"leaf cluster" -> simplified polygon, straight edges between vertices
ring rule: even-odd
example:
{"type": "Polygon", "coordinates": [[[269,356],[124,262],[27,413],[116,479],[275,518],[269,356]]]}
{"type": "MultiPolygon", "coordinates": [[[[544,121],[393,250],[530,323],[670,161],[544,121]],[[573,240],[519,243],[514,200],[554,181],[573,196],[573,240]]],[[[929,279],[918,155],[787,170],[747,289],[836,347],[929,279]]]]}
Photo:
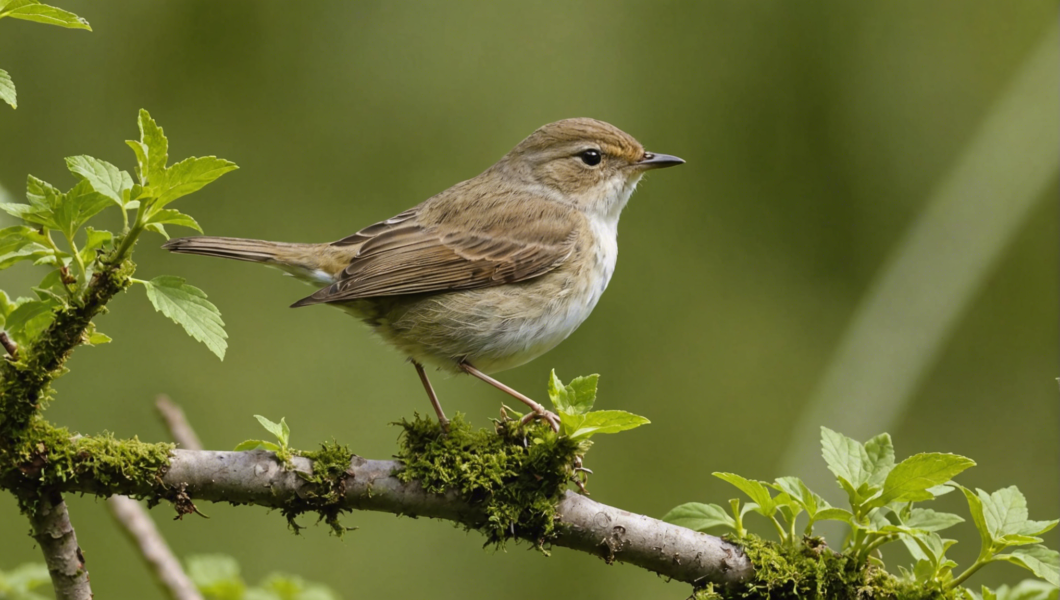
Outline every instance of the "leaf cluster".
{"type": "MultiPolygon", "coordinates": [[[[71,12],[52,6],[43,4],[37,0],[0,0],[0,20],[6,17],[76,29],[92,30],[87,21],[71,12]]],[[[0,68],[0,99],[17,109],[16,90],[9,74],[0,68]]]]}
{"type": "Polygon", "coordinates": [[[919,453],[897,463],[891,437],[884,432],[863,444],[822,426],[822,456],[847,498],[846,507],[833,507],[796,477],[780,477],[771,482],[756,481],[731,473],[713,473],[743,492],[751,501],[730,500],[728,511],[717,504],[687,503],[674,508],[663,519],[699,531],[722,527],[732,529],[738,539],[748,537],[742,518],[750,512],[763,516],[773,525],[783,546],[798,547],[813,539],[815,523],[828,520],[841,521],[850,528],[839,552],[864,568],[883,568],[879,548],[894,541],[903,544],[914,561],[909,567],[899,566],[900,581],[943,594],[958,593],[968,598],[993,598],[1000,592],[984,589],[978,595],[960,585],[981,567],[994,562],[1008,562],[1029,570],[1054,590],[1060,583],[1060,554],[1042,545],[1039,536],[1055,527],[1059,521],[1030,521],[1024,496],[1013,486],[991,493],[981,490],[971,491],[951,479],[976,463],[960,455],[940,453],[919,453]],[[915,505],[957,490],[963,492],[981,539],[981,551],[975,563],[956,576],[956,562],[946,556],[948,551],[956,542],[937,533],[965,521],[961,516],[915,505]],[[795,524],[805,512],[804,524],[800,535],[795,524]]]}
{"type": "MultiPolygon", "coordinates": [[[[48,272],[33,290],[34,296],[13,299],[0,290],[0,325],[18,346],[31,346],[53,321],[57,312],[84,304],[92,279],[103,271],[116,269],[129,258],[141,233],[149,231],[169,238],[165,226],[183,226],[202,232],[194,218],[169,207],[172,202],[205,186],[237,166],[216,157],[189,158],[168,167],[168,141],[163,131],[144,109],[139,114],[140,139],[127,142],[136,154],[136,178],[105,160],[83,155],[66,158],[67,168],[79,181],[66,192],[30,174],[27,180],[26,203],[0,203],[0,209],[19,219],[22,223],[0,230],[0,271],[24,262],[48,267],[48,272]],[[117,234],[87,224],[109,208],[120,211],[123,227],[117,234]]],[[[219,311],[201,290],[176,277],[161,276],[149,280],[129,279],[144,286],[147,298],[158,311],[180,325],[195,339],[202,342],[221,359],[228,344],[219,311]]],[[[111,339],[90,326],[82,340],[90,345],[105,343],[111,339]]]]}

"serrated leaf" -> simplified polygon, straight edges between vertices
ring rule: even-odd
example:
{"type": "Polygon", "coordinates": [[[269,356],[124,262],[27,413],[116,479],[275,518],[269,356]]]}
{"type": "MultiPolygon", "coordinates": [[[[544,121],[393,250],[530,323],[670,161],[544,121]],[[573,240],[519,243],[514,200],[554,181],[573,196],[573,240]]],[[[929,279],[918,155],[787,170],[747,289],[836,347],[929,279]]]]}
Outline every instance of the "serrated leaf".
{"type": "Polygon", "coordinates": [[[981,539],[981,547],[978,559],[983,560],[990,556],[993,539],[987,525],[982,501],[976,493],[969,489],[962,486],[960,488],[966,498],[972,518],[981,539]]]}
{"type": "Polygon", "coordinates": [[[199,224],[190,216],[173,209],[163,209],[153,213],[146,221],[149,224],[169,224],[191,228],[202,234],[203,231],[199,224]]]}
{"type": "Polygon", "coordinates": [[[90,346],[97,346],[103,344],[110,343],[113,339],[107,335],[100,332],[94,332],[88,336],[86,343],[90,346]]]}
{"type": "Polygon", "coordinates": [[[234,449],[234,451],[248,451],[260,449],[275,452],[280,449],[278,445],[274,443],[262,440],[247,440],[237,445],[234,449]]]}
{"type": "Polygon", "coordinates": [[[4,326],[11,337],[21,344],[32,342],[54,319],[54,310],[56,303],[51,300],[30,300],[19,305],[6,316],[4,326]]]}
{"type": "Polygon", "coordinates": [[[0,230],[0,270],[6,269],[16,263],[25,260],[36,260],[43,256],[54,253],[52,249],[45,246],[46,237],[36,230],[25,226],[14,226],[0,230]]]}
{"type": "Polygon", "coordinates": [[[940,531],[948,528],[960,523],[965,522],[963,518],[955,514],[939,512],[929,509],[917,508],[913,508],[909,516],[903,523],[906,527],[928,531],[940,531]]]}
{"type": "Polygon", "coordinates": [[[148,297],[157,310],[175,322],[181,325],[190,336],[203,343],[216,355],[223,360],[227,345],[226,341],[227,335],[224,330],[220,314],[217,308],[207,300],[206,294],[196,287],[186,284],[183,278],[171,276],[160,276],[144,283],[146,288],[148,297]]]}
{"type": "Polygon", "coordinates": [[[754,502],[758,505],[761,513],[767,516],[771,516],[775,511],[775,503],[765,483],[758,481],[748,479],[732,473],[718,472],[713,472],[714,476],[735,486],[747,495],[754,502]]]}
{"type": "Polygon", "coordinates": [[[141,170],[141,180],[144,185],[150,185],[157,188],[165,183],[166,166],[168,162],[168,141],[162,129],[144,108],[139,110],[138,124],[140,133],[140,142],[145,152],[145,160],[141,170]]]}
{"type": "Polygon", "coordinates": [[[814,516],[814,521],[832,520],[845,522],[849,524],[853,522],[853,514],[847,510],[839,508],[830,507],[818,511],[814,516]]]}
{"type": "Polygon", "coordinates": [[[1006,561],[1023,567],[1031,571],[1037,576],[1055,586],[1060,586],[1060,553],[1041,545],[1036,545],[1024,548],[1020,548],[1008,553],[997,555],[996,559],[1006,561]]]}
{"type": "Polygon", "coordinates": [[[1043,542],[1042,538],[1035,536],[1028,536],[1014,533],[1004,535],[996,539],[994,543],[1006,547],[1015,546],[1037,544],[1043,542]]]}
{"type": "Polygon", "coordinates": [[[988,494],[982,490],[976,490],[983,505],[983,510],[988,530],[992,538],[996,539],[1009,534],[1017,534],[1021,531],[1027,520],[1028,514],[1026,499],[1016,486],[1010,486],[988,494]]]}
{"type": "Polygon", "coordinates": [[[895,462],[895,455],[892,441],[889,433],[882,433],[872,438],[864,444],[868,461],[863,467],[868,475],[865,481],[871,485],[879,486],[883,484],[887,476],[894,466],[895,462]]]}
{"type": "Polygon", "coordinates": [[[1011,589],[1006,585],[999,586],[995,593],[983,586],[983,593],[982,600],[1060,600],[1060,589],[1053,585],[1037,579],[1025,579],[1011,589]]]}
{"type": "Polygon", "coordinates": [[[165,170],[164,183],[158,183],[152,180],[152,184],[158,197],[154,207],[160,208],[181,197],[197,191],[226,173],[238,168],[234,163],[213,156],[188,158],[177,163],[165,170]]]}
{"type": "Polygon", "coordinates": [[[556,374],[555,369],[551,370],[548,386],[548,394],[551,402],[558,412],[564,413],[569,412],[570,403],[568,399],[568,394],[565,386],[556,374]]]}
{"type": "Polygon", "coordinates": [[[56,7],[31,1],[11,10],[5,10],[4,16],[68,28],[91,30],[88,21],[71,12],[60,9],[56,7]]]}
{"type": "Polygon", "coordinates": [[[46,182],[32,175],[27,175],[27,189],[26,196],[32,206],[40,208],[54,209],[62,192],[57,188],[46,182]]]}
{"type": "Polygon", "coordinates": [[[598,374],[591,374],[593,375],[577,377],[570,382],[566,387],[570,401],[569,411],[575,414],[585,414],[590,412],[594,404],[596,399],[599,376],[598,374]]]}
{"type": "MultiPolygon", "coordinates": [[[[277,438],[282,444],[284,440],[284,426],[279,423],[272,422],[272,421],[261,415],[254,415],[254,416],[264,428],[277,438]]],[[[284,420],[281,417],[281,422],[284,420]]]]}
{"type": "Polygon", "coordinates": [[[975,465],[975,461],[959,455],[942,453],[923,453],[909,457],[894,467],[886,478],[882,494],[871,502],[875,506],[882,506],[892,502],[906,502],[928,500],[934,497],[927,489],[948,481],[961,472],[975,465]]]}
{"type": "Polygon", "coordinates": [[[87,180],[94,190],[115,202],[119,207],[123,206],[125,193],[131,190],[133,183],[131,175],[108,162],[84,155],[65,158],[67,167],[74,174],[83,179],[87,180]]]}
{"type": "Polygon", "coordinates": [[[825,427],[821,427],[822,455],[830,471],[838,478],[842,478],[849,482],[855,489],[867,482],[870,474],[866,469],[870,462],[868,454],[864,446],[859,442],[825,427]]]}
{"type": "Polygon", "coordinates": [[[814,493],[797,477],[790,476],[777,478],[774,484],[767,484],[779,491],[787,494],[803,508],[809,514],[812,520],[814,514],[819,510],[819,505],[824,506],[828,505],[821,497],[814,493]]]}
{"type": "Polygon", "coordinates": [[[606,411],[593,411],[581,416],[582,420],[574,431],[568,436],[573,440],[584,439],[597,434],[612,434],[631,429],[650,423],[650,421],[644,417],[620,410],[608,410],[606,411]]]}
{"type": "Polygon", "coordinates": [[[157,233],[163,236],[168,241],[170,237],[162,224],[158,223],[151,223],[146,225],[145,226],[145,230],[157,233]]]}
{"type": "Polygon", "coordinates": [[[1018,533],[1025,535],[1038,536],[1048,532],[1057,526],[1060,521],[1056,520],[1050,521],[1039,521],[1027,520],[1018,533]]]}
{"type": "Polygon", "coordinates": [[[111,204],[110,199],[94,190],[88,180],[82,180],[69,191],[59,197],[54,213],[55,227],[69,238],[73,238],[77,231],[93,216],[111,204]]]}
{"type": "Polygon", "coordinates": [[[15,87],[9,73],[0,68],[0,99],[9,104],[13,108],[17,108],[17,96],[15,87]]]}
{"type": "Polygon", "coordinates": [[[707,504],[692,502],[677,506],[666,514],[662,519],[667,522],[697,531],[704,531],[721,526],[735,529],[736,525],[734,518],[728,514],[726,510],[715,504],[707,504]]]}

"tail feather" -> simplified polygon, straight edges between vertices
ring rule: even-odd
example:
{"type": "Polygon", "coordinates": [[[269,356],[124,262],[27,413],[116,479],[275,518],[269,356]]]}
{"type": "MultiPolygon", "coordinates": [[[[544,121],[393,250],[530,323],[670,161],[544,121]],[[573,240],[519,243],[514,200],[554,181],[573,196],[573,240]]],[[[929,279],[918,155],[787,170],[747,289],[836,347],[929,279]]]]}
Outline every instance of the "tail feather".
{"type": "Polygon", "coordinates": [[[212,256],[254,262],[273,263],[284,262],[285,256],[304,244],[290,244],[260,240],[225,237],[203,236],[196,236],[173,239],[164,244],[162,248],[178,253],[212,256]]]}

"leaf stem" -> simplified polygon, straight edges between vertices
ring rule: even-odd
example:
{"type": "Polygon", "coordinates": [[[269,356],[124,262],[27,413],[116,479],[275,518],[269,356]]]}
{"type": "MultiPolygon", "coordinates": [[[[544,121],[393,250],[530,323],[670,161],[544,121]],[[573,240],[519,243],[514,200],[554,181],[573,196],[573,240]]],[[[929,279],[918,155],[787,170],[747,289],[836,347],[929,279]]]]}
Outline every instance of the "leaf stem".
{"type": "Polygon", "coordinates": [[[945,590],[950,590],[955,588],[960,585],[973,574],[978,570],[987,564],[994,561],[993,555],[989,558],[985,559],[979,559],[970,567],[959,576],[947,584],[946,583],[945,590]]]}
{"type": "Polygon", "coordinates": [[[70,247],[73,255],[78,265],[83,278],[87,278],[87,270],[78,248],[72,236],[65,235],[64,236],[70,247]]]}
{"type": "Polygon", "coordinates": [[[784,528],[777,518],[773,514],[770,518],[774,525],[777,530],[781,543],[787,543],[788,539],[784,528]]]}

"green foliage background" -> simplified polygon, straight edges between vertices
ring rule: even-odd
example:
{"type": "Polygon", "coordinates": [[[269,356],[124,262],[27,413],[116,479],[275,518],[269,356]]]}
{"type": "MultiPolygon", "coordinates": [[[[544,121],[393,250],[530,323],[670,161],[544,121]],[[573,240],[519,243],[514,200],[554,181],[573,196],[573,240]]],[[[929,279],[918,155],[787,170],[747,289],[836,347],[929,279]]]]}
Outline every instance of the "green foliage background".
{"type": "MultiPolygon", "coordinates": [[[[0,105],[0,186],[20,197],[27,172],[69,188],[62,157],[88,154],[131,168],[125,140],[135,136],[134,115],[144,106],[167,128],[173,156],[215,154],[242,167],[195,196],[186,207],[209,234],[301,241],[335,240],[479,172],[540,124],[569,116],[594,116],[635,134],[650,149],[683,156],[689,165],[652,176],[635,195],[622,222],[622,265],[595,314],[570,340],[544,358],[503,375],[504,381],[543,400],[548,374],[602,373],[599,407],[645,414],[653,424],[600,443],[589,457],[595,499],[657,517],[690,498],[724,503],[733,493],[710,472],[729,471],[760,479],[825,471],[819,459],[792,473],[780,471],[797,422],[871,283],[1057,13],[1057,2],[847,2],[315,3],[311,11],[281,2],[81,2],[60,3],[92,22],[93,34],[6,20],[0,26],[0,58],[19,88],[19,109],[0,105]]],[[[77,430],[166,440],[151,403],[163,391],[181,403],[207,447],[228,448],[258,433],[254,412],[291,423],[296,448],[334,437],[365,457],[389,457],[399,430],[388,422],[430,410],[412,368],[337,310],[286,308],[307,289],[265,268],[166,254],[147,237],[137,253],[141,276],[180,275],[204,289],[223,313],[231,343],[224,364],[138,298],[119,297],[97,323],[116,343],[77,351],[48,418],[77,430]]],[[[872,425],[870,433],[888,430],[905,452],[952,451],[978,461],[961,483],[990,490],[1016,484],[1040,510],[1060,504],[1057,375],[1057,186],[1054,180],[1001,256],[898,419],[872,425]]],[[[514,547],[495,557],[450,524],[355,513],[345,524],[361,527],[339,542],[320,527],[293,538],[279,514],[210,505],[210,518],[171,522],[164,507],[153,511],[178,555],[225,552],[238,558],[249,581],[279,569],[330,585],[348,598],[407,596],[533,598],[568,587],[586,598],[674,598],[688,591],[646,573],[558,550],[550,560],[514,547]]],[[[99,597],[160,597],[100,500],[68,499],[99,597]]],[[[463,411],[482,426],[504,398],[485,385],[461,378],[435,382],[448,411],[463,411]]],[[[0,569],[41,559],[10,496],[0,496],[0,569]]],[[[962,542],[951,554],[964,564],[974,560],[977,536],[968,522],[952,530],[962,542]]],[[[2,273],[2,288],[26,291],[39,275],[24,265],[2,273]]],[[[970,583],[1015,582],[1024,576],[1013,567],[996,567],[970,583]]],[[[936,508],[962,512],[963,499],[949,495],[936,508]]],[[[1054,105],[1040,126],[1057,135],[1054,105]]]]}

